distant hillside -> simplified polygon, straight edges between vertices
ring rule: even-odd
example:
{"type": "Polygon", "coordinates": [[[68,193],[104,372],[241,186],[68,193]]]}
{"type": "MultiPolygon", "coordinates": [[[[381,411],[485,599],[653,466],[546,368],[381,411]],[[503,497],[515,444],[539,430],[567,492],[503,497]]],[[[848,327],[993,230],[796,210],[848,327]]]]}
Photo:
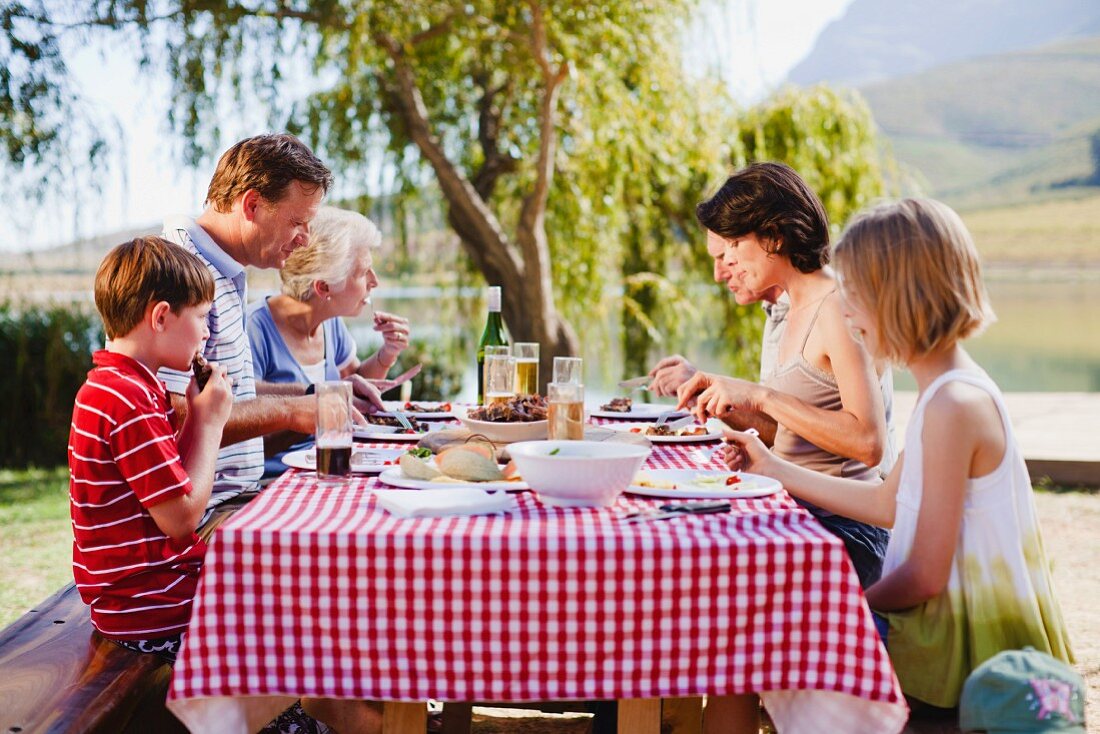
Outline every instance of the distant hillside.
{"type": "Polygon", "coordinates": [[[1027,48],[1076,37],[1100,34],[1100,3],[1096,0],[950,0],[854,0],[844,15],[825,28],[808,56],[790,71],[788,80],[795,84],[806,85],[823,81],[854,86],[922,71],[953,61],[1027,48]]]}
{"type": "Polygon", "coordinates": [[[880,126],[889,139],[899,160],[921,174],[926,189],[961,206],[975,206],[1062,195],[1060,184],[1088,177],[1094,167],[1087,138],[1100,128],[1100,35],[1020,52],[1001,54],[949,64],[918,74],[866,86],[862,89],[880,126]]]}

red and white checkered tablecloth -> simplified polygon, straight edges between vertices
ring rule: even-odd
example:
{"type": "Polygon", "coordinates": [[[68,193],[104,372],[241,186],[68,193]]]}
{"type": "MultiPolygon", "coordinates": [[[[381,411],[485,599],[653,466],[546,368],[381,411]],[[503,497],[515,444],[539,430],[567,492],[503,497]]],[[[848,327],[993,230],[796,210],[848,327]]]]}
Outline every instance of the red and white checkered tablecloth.
{"type": "MultiPolygon", "coordinates": [[[[388,489],[374,478],[358,474],[346,487],[321,487],[311,472],[289,472],[219,528],[208,551],[191,625],[170,686],[169,704],[193,729],[228,720],[214,703],[230,704],[239,697],[298,695],[377,700],[514,701],[672,697],[759,691],[781,731],[899,731],[908,711],[843,546],[785,493],[733,502],[733,512],[627,526],[616,514],[662,502],[624,494],[610,509],[546,508],[529,492],[518,492],[519,509],[510,515],[400,519],[376,507],[372,491],[415,491],[388,489]],[[833,716],[840,728],[819,728],[833,716]]],[[[700,468],[699,445],[658,445],[648,461],[649,468],[700,468]]]]}

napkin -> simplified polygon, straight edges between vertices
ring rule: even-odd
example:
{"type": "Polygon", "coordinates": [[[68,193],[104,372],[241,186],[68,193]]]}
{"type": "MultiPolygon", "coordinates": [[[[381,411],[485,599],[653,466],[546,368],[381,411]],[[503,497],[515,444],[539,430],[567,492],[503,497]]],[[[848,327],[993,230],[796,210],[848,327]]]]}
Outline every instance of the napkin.
{"type": "Polygon", "coordinates": [[[390,513],[400,517],[427,517],[493,514],[503,513],[517,508],[516,498],[503,491],[491,492],[476,488],[441,488],[412,491],[388,491],[375,493],[379,505],[390,513]]]}

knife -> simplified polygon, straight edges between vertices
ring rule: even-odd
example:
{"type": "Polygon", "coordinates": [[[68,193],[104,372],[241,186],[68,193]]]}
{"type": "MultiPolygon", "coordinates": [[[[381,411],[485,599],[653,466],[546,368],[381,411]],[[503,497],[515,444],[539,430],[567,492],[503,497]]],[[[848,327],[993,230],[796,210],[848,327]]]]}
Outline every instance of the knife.
{"type": "Polygon", "coordinates": [[[647,375],[618,382],[618,387],[629,389],[648,389],[649,385],[653,378],[647,375]]]}

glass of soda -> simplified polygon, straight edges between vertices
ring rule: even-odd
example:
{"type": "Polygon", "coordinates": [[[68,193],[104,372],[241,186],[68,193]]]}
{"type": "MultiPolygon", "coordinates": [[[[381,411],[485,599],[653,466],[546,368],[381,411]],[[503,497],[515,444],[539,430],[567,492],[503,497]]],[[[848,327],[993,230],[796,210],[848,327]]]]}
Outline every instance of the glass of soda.
{"type": "Polygon", "coordinates": [[[352,406],[352,387],[350,382],[338,381],[327,381],[316,385],[317,416],[316,425],[316,468],[318,479],[322,481],[343,481],[351,474],[352,437],[353,433],[352,406]]]}

